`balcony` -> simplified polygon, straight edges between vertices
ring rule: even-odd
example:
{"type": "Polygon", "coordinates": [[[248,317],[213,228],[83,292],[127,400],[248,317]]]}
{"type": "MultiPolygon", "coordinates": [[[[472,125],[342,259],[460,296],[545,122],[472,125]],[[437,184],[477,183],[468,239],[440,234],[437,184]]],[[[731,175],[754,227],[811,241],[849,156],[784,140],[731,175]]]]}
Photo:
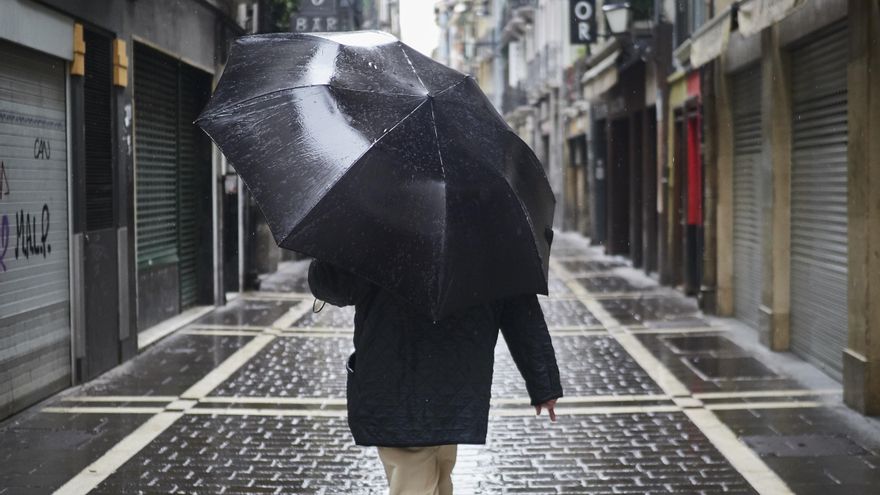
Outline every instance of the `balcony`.
{"type": "Polygon", "coordinates": [[[533,22],[535,9],[537,5],[537,0],[508,0],[503,8],[502,13],[499,19],[502,32],[501,44],[504,45],[512,39],[517,39],[524,31],[525,26],[533,22]]]}
{"type": "Polygon", "coordinates": [[[556,86],[562,82],[563,72],[560,49],[556,44],[548,44],[538,51],[532,59],[527,62],[528,72],[528,78],[526,82],[526,90],[530,93],[539,93],[548,86],[556,86]]]}

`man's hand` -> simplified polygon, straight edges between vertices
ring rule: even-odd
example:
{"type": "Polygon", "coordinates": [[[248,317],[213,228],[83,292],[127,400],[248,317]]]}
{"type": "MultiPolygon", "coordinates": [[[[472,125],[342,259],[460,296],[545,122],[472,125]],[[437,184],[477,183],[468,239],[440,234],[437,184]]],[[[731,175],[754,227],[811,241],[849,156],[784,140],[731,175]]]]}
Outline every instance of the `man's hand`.
{"type": "Polygon", "coordinates": [[[556,415],[554,410],[556,403],[556,399],[551,400],[535,406],[536,411],[536,415],[541,415],[542,408],[547,410],[549,414],[551,421],[554,422],[556,421],[556,415]]]}

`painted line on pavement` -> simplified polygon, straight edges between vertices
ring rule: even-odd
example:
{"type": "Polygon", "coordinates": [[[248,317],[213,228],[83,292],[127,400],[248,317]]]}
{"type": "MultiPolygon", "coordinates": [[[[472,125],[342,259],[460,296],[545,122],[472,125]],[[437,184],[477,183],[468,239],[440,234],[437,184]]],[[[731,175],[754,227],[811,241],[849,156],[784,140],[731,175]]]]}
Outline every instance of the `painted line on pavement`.
{"type": "Polygon", "coordinates": [[[547,328],[551,331],[570,331],[593,332],[597,332],[606,333],[605,328],[600,325],[584,325],[580,326],[576,325],[561,325],[559,326],[550,326],[547,328]]]}
{"type": "MultiPolygon", "coordinates": [[[[170,410],[188,414],[210,415],[315,416],[346,417],[345,399],[337,401],[319,400],[315,402],[299,401],[288,402],[270,398],[254,398],[250,401],[229,400],[225,401],[206,398],[198,401],[181,400],[179,407],[134,407],[126,406],[104,407],[45,407],[40,412],[52,414],[92,414],[109,415],[114,414],[135,415],[144,414],[157,415],[170,410]],[[293,409],[266,407],[247,408],[231,407],[192,407],[198,404],[213,403],[238,404],[297,405],[319,406],[323,408],[293,409]]],[[[585,402],[566,398],[566,402],[556,407],[559,415],[629,414],[643,414],[663,412],[685,412],[695,409],[703,409],[709,411],[773,409],[799,409],[828,407],[827,403],[811,401],[801,401],[737,403],[703,405],[696,399],[688,398],[678,399],[672,404],[582,406],[585,402]],[[695,401],[688,405],[687,400],[695,401]]],[[[515,406],[528,405],[530,407],[500,407],[496,403],[490,411],[490,416],[495,417],[528,416],[534,415],[534,409],[529,404],[529,399],[523,398],[516,401],[515,406]]],[[[635,401],[612,401],[616,402],[637,402],[635,401]]]]}
{"type": "Polygon", "coordinates": [[[782,479],[764,463],[756,453],[738,439],[734,433],[710,410],[696,408],[683,411],[688,417],[742,476],[761,494],[784,495],[793,493],[782,479]]]}
{"type": "MultiPolygon", "coordinates": [[[[675,412],[681,412],[682,408],[672,405],[619,406],[572,407],[562,405],[558,405],[555,409],[556,415],[586,415],[609,414],[641,414],[675,412]]],[[[508,417],[535,416],[535,408],[512,408],[490,409],[490,417],[508,417]]]]}
{"type": "Polygon", "coordinates": [[[564,295],[552,295],[552,294],[548,296],[538,295],[539,301],[558,302],[575,301],[579,300],[575,296],[566,294],[564,295]]]}
{"type": "Polygon", "coordinates": [[[354,327],[322,327],[318,326],[308,327],[302,327],[297,326],[293,327],[283,328],[283,332],[311,332],[328,333],[333,332],[345,334],[350,334],[354,332],[354,327]]]}
{"type": "Polygon", "coordinates": [[[719,327],[704,327],[665,328],[628,328],[627,331],[633,334],[679,334],[702,333],[711,333],[728,332],[729,330],[719,327]]]}
{"type": "Polygon", "coordinates": [[[288,416],[311,417],[346,417],[348,412],[344,409],[280,409],[258,408],[194,408],[186,411],[187,415],[216,415],[239,416],[288,416]]]}
{"type": "Polygon", "coordinates": [[[347,403],[345,398],[330,398],[308,397],[227,397],[214,396],[210,397],[206,397],[200,400],[201,403],[218,403],[241,404],[281,404],[304,405],[344,405],[347,403]]]}
{"type": "Polygon", "coordinates": [[[769,409],[789,409],[826,407],[831,405],[827,403],[814,401],[779,401],[775,402],[750,402],[719,404],[705,404],[704,409],[715,411],[724,410],[746,410],[769,409]]]}
{"type": "Polygon", "coordinates": [[[245,331],[260,332],[265,330],[269,327],[262,326],[246,325],[235,325],[213,324],[200,324],[196,323],[188,326],[185,330],[199,329],[216,330],[245,331]]]}
{"type": "Polygon", "coordinates": [[[608,337],[608,332],[604,331],[556,331],[550,330],[550,335],[554,337],[608,337]]]}
{"type": "MultiPolygon", "coordinates": [[[[629,402],[652,401],[670,400],[670,397],[662,394],[646,394],[644,395],[613,395],[591,396],[567,396],[563,398],[565,403],[590,403],[613,402],[629,402]]],[[[519,398],[503,398],[491,399],[491,404],[495,405],[516,404],[530,404],[530,399],[527,397],[519,398]]]]}
{"type": "Polygon", "coordinates": [[[304,332],[287,332],[279,331],[276,335],[280,338],[301,338],[305,337],[326,338],[343,338],[349,340],[352,338],[350,334],[340,333],[304,332]]]}
{"type": "Polygon", "coordinates": [[[189,335],[216,336],[255,336],[260,334],[260,331],[242,330],[230,330],[208,329],[192,329],[183,331],[182,334],[189,335]]]}
{"type": "Polygon", "coordinates": [[[144,407],[122,406],[96,407],[84,406],[76,406],[72,407],[45,407],[39,411],[46,413],[81,414],[157,414],[165,411],[165,407],[144,407]]]}
{"type": "Polygon", "coordinates": [[[694,393],[693,397],[703,400],[724,399],[747,398],[782,397],[812,396],[827,395],[836,395],[844,393],[842,389],[818,389],[814,390],[806,389],[781,389],[777,390],[732,391],[726,392],[714,392],[694,393]]]}
{"type": "Polygon", "coordinates": [[[66,402],[164,402],[168,403],[177,400],[178,396],[71,396],[62,398],[59,400],[66,402]]]}
{"type": "Polygon", "coordinates": [[[134,431],[107,451],[107,452],[53,493],[57,495],[77,495],[86,494],[95,488],[103,481],[162,433],[184,414],[177,412],[160,412],[148,420],[134,431]]]}

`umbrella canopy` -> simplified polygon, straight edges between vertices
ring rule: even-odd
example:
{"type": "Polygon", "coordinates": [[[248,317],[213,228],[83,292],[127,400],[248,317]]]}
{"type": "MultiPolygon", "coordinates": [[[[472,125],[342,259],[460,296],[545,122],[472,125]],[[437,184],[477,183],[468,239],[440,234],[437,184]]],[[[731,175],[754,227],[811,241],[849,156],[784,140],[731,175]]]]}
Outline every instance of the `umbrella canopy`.
{"type": "Polygon", "coordinates": [[[547,292],[547,271],[555,200],[543,168],[530,148],[511,130],[471,78],[422,55],[389,34],[378,32],[279,34],[246,36],[235,40],[217,90],[196,122],[214,141],[235,168],[259,205],[279,246],[318,258],[354,272],[423,309],[436,320],[466,307],[517,294],[547,292]]]}

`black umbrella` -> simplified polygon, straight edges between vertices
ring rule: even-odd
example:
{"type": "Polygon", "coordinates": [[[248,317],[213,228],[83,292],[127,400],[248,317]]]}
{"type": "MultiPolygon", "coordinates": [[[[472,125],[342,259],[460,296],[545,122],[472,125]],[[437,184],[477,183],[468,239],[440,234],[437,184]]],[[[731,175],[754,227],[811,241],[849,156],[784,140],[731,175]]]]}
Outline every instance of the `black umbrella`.
{"type": "Polygon", "coordinates": [[[389,34],[378,32],[278,34],[248,36],[235,40],[217,90],[196,123],[209,134],[238,172],[264,214],[278,245],[341,266],[396,294],[438,319],[456,310],[511,295],[547,292],[548,257],[555,200],[541,165],[529,147],[507,126],[472,78],[427,58],[389,34]]]}

